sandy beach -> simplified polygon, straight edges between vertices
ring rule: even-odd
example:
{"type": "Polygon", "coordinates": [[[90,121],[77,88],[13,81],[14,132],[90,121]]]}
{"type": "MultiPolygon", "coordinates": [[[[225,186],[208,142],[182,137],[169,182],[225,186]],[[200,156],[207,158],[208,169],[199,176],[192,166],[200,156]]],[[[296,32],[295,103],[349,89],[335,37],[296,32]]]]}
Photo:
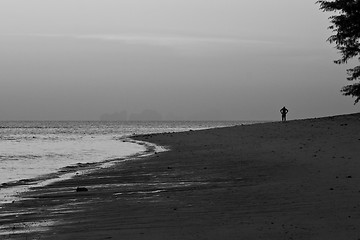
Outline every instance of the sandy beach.
{"type": "Polygon", "coordinates": [[[0,235],[0,239],[266,239],[360,239],[360,114],[354,114],[322,118],[257,124],[179,133],[171,133],[137,136],[133,139],[145,141],[168,147],[170,151],[162,152],[120,163],[112,168],[104,169],[85,175],[80,175],[69,180],[55,183],[24,195],[27,199],[9,204],[0,210],[3,215],[0,221],[0,230],[7,233],[0,235]],[[88,188],[87,192],[75,192],[77,187],[88,188]]]}

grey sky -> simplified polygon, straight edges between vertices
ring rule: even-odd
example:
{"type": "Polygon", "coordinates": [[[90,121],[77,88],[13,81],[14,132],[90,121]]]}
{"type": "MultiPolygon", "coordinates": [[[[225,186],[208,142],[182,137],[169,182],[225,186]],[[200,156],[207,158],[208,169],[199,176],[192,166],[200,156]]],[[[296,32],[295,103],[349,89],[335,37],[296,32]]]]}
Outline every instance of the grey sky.
{"type": "Polygon", "coordinates": [[[353,112],[358,110],[358,106],[353,106],[353,99],[341,95],[338,90],[346,83],[345,66],[337,66],[331,62],[339,57],[334,49],[325,40],[332,33],[326,28],[329,24],[326,14],[321,13],[313,0],[268,0],[264,1],[242,0],[57,0],[1,0],[0,8],[0,120],[16,119],[21,120],[87,120],[98,119],[101,114],[123,111],[140,112],[145,109],[153,109],[159,111],[165,119],[169,116],[181,119],[240,120],[270,120],[279,118],[279,109],[285,105],[290,109],[289,118],[302,118],[353,112]]]}

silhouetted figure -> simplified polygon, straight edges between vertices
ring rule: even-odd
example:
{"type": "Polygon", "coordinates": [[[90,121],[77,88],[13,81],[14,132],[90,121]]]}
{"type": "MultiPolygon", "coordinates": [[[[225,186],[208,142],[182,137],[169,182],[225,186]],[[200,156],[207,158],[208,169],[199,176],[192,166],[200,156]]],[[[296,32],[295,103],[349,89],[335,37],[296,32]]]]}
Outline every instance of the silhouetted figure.
{"type": "Polygon", "coordinates": [[[285,105],[280,111],[280,112],[282,116],[282,121],[285,122],[286,120],[286,114],[289,112],[288,109],[286,109],[285,105]]]}

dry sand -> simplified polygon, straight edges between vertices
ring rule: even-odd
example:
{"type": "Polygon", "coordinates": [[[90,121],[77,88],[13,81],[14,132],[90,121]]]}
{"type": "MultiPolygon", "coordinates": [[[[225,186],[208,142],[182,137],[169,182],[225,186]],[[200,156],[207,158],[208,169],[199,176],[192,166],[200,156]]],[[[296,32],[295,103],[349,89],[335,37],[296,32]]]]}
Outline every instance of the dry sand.
{"type": "Polygon", "coordinates": [[[360,113],[326,118],[260,124],[209,130],[139,136],[134,138],[170,147],[171,151],[156,154],[150,157],[138,159],[119,164],[115,167],[53,184],[30,194],[32,198],[10,204],[3,210],[10,215],[1,219],[0,224],[9,229],[9,234],[0,236],[3,239],[277,239],[360,239],[360,113]],[[53,222],[54,226],[44,233],[40,227],[35,227],[34,222],[44,226],[53,222]],[[74,192],[77,186],[87,187],[89,192],[74,192]]]}

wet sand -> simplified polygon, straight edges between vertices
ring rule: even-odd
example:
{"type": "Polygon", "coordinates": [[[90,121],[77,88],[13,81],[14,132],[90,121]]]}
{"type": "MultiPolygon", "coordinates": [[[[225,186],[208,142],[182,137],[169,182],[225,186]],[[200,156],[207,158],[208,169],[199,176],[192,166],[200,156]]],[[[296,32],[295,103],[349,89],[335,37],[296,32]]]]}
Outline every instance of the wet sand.
{"type": "Polygon", "coordinates": [[[6,235],[0,235],[0,239],[265,239],[360,239],[360,114],[324,118],[239,126],[217,129],[138,136],[133,138],[170,147],[170,151],[155,154],[151,156],[121,163],[114,167],[79,176],[41,188],[28,194],[29,199],[8,204],[5,209],[0,209],[3,215],[0,221],[0,233],[7,231],[6,235]],[[75,192],[77,186],[88,188],[87,192],[75,192]]]}

